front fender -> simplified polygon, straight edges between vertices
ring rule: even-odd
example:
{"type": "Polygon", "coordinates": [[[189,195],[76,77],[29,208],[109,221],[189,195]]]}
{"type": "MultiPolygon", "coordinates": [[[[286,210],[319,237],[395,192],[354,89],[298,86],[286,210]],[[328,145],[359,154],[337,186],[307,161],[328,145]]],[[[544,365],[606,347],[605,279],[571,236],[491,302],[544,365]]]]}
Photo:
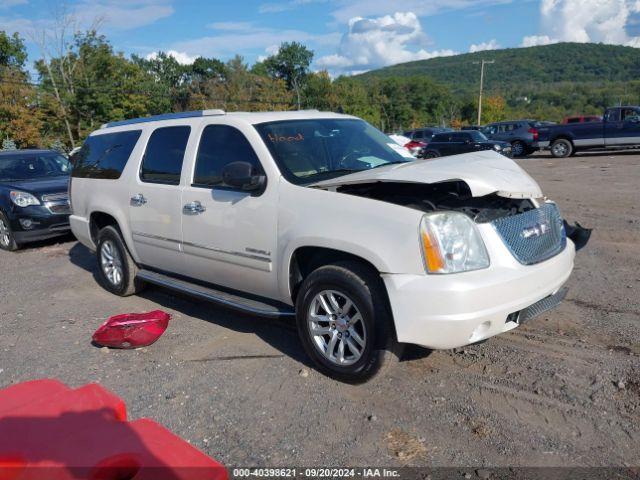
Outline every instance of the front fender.
{"type": "Polygon", "coordinates": [[[341,251],[361,258],[369,262],[381,273],[401,273],[424,274],[419,239],[419,226],[423,213],[416,210],[384,202],[322,189],[296,186],[282,180],[280,186],[278,232],[278,258],[282,259],[278,275],[280,292],[283,300],[290,299],[289,282],[290,263],[294,252],[300,247],[319,247],[341,251]]]}

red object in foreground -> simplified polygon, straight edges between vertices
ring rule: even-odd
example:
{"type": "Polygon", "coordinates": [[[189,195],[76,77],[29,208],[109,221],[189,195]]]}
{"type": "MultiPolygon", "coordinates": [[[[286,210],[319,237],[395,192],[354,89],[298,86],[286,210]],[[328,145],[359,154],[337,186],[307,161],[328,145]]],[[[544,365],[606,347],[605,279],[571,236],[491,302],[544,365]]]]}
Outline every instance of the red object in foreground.
{"type": "Polygon", "coordinates": [[[170,315],[162,311],[159,310],[140,314],[124,314],[111,317],[97,329],[92,338],[94,342],[102,346],[125,349],[130,348],[137,348],[147,346],[152,344],[164,333],[168,326],[170,315]]]}
{"type": "Polygon", "coordinates": [[[114,480],[227,480],[228,474],[223,466],[152,420],[142,419],[126,422],[126,406],[121,399],[97,384],[89,384],[74,390],[55,380],[40,380],[16,385],[0,390],[0,480],[70,479],[114,480]]]}

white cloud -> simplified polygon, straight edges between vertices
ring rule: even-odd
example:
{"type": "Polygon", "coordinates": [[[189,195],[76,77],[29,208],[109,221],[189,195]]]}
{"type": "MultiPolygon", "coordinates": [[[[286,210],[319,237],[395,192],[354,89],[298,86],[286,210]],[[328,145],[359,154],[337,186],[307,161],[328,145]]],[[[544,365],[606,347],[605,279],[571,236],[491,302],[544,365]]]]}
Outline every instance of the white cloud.
{"type": "Polygon", "coordinates": [[[534,35],[530,36],[525,36],[521,42],[520,47],[529,47],[545,45],[549,45],[554,43],[558,43],[558,40],[552,38],[547,35],[534,35]]]}
{"type": "Polygon", "coordinates": [[[72,12],[82,24],[91,24],[95,19],[100,19],[105,27],[114,30],[129,30],[155,23],[157,20],[171,16],[174,11],[170,0],[82,0],[75,7],[72,12]]]}
{"type": "Polygon", "coordinates": [[[508,4],[513,0],[334,0],[338,7],[332,14],[337,21],[342,22],[346,22],[352,18],[357,17],[380,16],[388,14],[392,14],[399,11],[409,11],[413,12],[418,16],[423,16],[434,15],[446,11],[450,11],[466,9],[475,9],[480,11],[489,6],[501,4],[508,4]]]}
{"type": "Polygon", "coordinates": [[[0,4],[0,9],[5,8],[10,8],[14,6],[23,5],[28,3],[28,0],[3,0],[0,4]]]}
{"type": "Polygon", "coordinates": [[[348,30],[342,37],[337,53],[322,57],[316,62],[319,67],[350,74],[355,70],[361,71],[393,64],[455,54],[453,50],[428,51],[424,48],[429,43],[415,12],[397,12],[392,15],[387,15],[376,18],[369,18],[355,17],[348,21],[348,30]]]}
{"type": "MultiPolygon", "coordinates": [[[[173,57],[177,62],[183,65],[188,65],[193,64],[197,57],[198,56],[191,56],[184,52],[180,52],[173,50],[169,50],[164,53],[169,56],[173,57]]],[[[155,60],[158,56],[158,52],[152,52],[144,57],[148,60],[155,60]]]]}
{"type": "Polygon", "coordinates": [[[481,52],[479,51],[495,50],[501,48],[496,39],[491,39],[490,41],[477,44],[472,44],[469,49],[469,53],[481,52]]]}
{"type": "Polygon", "coordinates": [[[339,34],[313,34],[305,31],[292,29],[280,29],[251,26],[244,29],[240,28],[232,29],[218,29],[220,33],[191,40],[181,41],[171,45],[171,49],[189,53],[195,52],[206,57],[225,57],[244,53],[253,54],[257,51],[265,51],[267,45],[266,53],[270,54],[274,46],[278,46],[283,42],[298,41],[313,49],[313,45],[324,45],[334,49],[339,40],[339,34]]]}
{"type": "Polygon", "coordinates": [[[525,37],[522,42],[522,46],[542,45],[559,42],[575,42],[579,43],[596,42],[640,47],[640,36],[633,36],[628,33],[628,28],[634,17],[640,14],[640,0],[543,0],[540,7],[541,23],[541,34],[525,37]]]}

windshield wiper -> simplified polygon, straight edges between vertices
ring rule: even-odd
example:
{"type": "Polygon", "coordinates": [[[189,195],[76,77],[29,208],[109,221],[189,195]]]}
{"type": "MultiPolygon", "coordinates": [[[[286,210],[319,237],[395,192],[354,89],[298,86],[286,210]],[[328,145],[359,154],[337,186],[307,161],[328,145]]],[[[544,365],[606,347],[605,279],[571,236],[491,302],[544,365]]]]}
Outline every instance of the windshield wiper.
{"type": "Polygon", "coordinates": [[[412,162],[409,160],[406,161],[396,161],[390,162],[383,164],[381,164],[371,168],[370,170],[379,168],[384,167],[389,165],[400,164],[404,164],[412,162]]]}

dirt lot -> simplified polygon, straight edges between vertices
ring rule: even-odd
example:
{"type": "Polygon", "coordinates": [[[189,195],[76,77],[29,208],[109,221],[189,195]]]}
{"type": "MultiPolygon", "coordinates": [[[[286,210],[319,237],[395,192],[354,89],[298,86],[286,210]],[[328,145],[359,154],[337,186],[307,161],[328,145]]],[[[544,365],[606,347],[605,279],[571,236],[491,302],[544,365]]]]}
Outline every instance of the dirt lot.
{"type": "Polygon", "coordinates": [[[567,299],[559,308],[525,326],[481,344],[454,351],[430,352],[415,348],[390,374],[361,386],[341,385],[310,368],[290,325],[241,315],[157,288],[148,288],[141,296],[122,299],[104,292],[93,279],[94,259],[86,248],[68,239],[35,245],[15,254],[0,252],[0,387],[31,379],[54,377],[74,386],[97,381],[126,399],[131,418],[152,417],[226,465],[334,466],[403,465],[457,466],[607,466],[640,465],[640,155],[623,153],[614,155],[584,155],[562,161],[540,156],[520,162],[542,185],[548,197],[557,200],[565,217],[595,229],[590,245],[578,256],[567,299]],[[105,351],[90,345],[91,334],[106,317],[118,313],[159,309],[170,311],[174,318],[167,333],[155,345],[138,351],[105,351]]]}

